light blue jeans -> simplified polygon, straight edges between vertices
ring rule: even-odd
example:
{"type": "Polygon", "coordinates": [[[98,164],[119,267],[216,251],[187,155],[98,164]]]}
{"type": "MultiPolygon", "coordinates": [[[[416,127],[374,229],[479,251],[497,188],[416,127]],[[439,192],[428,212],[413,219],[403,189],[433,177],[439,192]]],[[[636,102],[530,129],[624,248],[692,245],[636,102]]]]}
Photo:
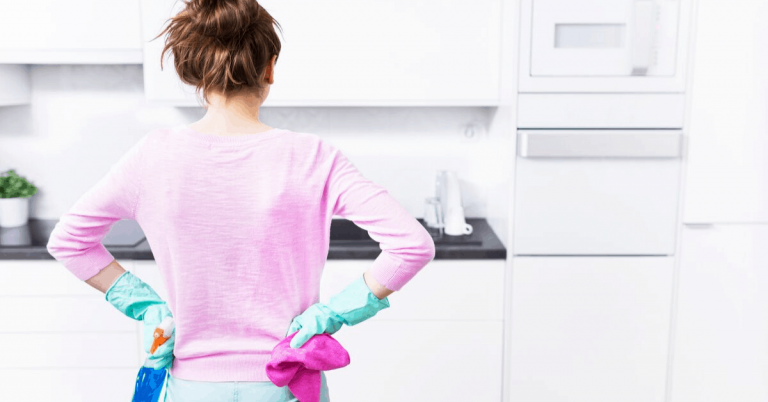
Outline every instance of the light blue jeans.
{"type": "MultiPolygon", "coordinates": [[[[166,379],[165,402],[300,402],[290,391],[287,386],[281,387],[274,385],[271,381],[249,382],[207,382],[186,380],[174,377],[169,372],[166,379]]],[[[321,385],[320,402],[330,402],[326,378],[323,371],[321,371],[321,385]]]]}

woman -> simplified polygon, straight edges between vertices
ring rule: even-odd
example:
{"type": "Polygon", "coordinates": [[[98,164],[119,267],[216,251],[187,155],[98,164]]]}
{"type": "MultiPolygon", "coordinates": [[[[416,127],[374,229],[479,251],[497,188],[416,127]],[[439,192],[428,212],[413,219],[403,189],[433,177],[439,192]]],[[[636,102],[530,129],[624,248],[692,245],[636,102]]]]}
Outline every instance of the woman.
{"type": "MultiPolygon", "coordinates": [[[[434,242],[423,226],[380,186],[365,178],[340,151],[316,135],[267,126],[259,120],[259,108],[269,94],[280,49],[274,18],[254,0],[191,0],[160,34],[169,33],[163,53],[173,50],[175,69],[181,79],[203,93],[207,114],[195,123],[150,131],[109,169],[109,173],[79,199],[56,225],[48,244],[48,251],[78,278],[105,293],[105,298],[125,315],[144,323],[144,347],[148,352],[155,326],[166,316],[174,317],[175,333],[150,358],[155,368],[170,367],[166,399],[174,402],[259,401],[296,401],[287,387],[276,387],[266,375],[265,367],[277,342],[298,330],[290,346],[298,348],[315,334],[336,332],[344,325],[356,325],[390,305],[386,296],[400,289],[434,257],[434,242]],[[378,241],[382,250],[370,268],[327,304],[319,303],[319,284],[329,245],[331,219],[335,216],[350,219],[378,241]],[[148,285],[122,268],[100,242],[119,219],[134,219],[142,226],[168,292],[168,300],[162,300],[148,285]]],[[[322,374],[321,401],[329,401],[327,384],[322,374]]]]}

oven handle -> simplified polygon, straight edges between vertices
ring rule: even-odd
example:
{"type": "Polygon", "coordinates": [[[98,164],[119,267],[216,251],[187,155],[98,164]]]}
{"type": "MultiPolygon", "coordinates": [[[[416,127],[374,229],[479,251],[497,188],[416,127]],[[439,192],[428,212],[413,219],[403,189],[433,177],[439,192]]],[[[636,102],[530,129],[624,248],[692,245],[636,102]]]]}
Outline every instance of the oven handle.
{"type": "Polygon", "coordinates": [[[679,158],[681,153],[682,130],[518,130],[517,154],[524,158],[679,158]]]}

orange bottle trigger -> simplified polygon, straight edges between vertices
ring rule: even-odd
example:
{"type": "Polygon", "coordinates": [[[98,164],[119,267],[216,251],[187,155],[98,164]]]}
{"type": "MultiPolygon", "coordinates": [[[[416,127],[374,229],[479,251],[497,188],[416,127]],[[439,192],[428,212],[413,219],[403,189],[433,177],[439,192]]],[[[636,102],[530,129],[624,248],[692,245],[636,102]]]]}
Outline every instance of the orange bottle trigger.
{"type": "Polygon", "coordinates": [[[174,330],[174,323],[172,317],[165,317],[155,330],[153,334],[154,339],[150,349],[150,354],[154,354],[158,347],[165,343],[169,339],[172,334],[174,330]]]}

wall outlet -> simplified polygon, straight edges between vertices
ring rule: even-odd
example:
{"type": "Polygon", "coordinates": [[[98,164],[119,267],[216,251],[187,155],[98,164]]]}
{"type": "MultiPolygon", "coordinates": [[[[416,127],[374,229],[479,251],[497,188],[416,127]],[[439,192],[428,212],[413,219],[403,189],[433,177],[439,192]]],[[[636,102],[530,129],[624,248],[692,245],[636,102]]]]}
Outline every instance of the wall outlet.
{"type": "Polygon", "coordinates": [[[468,123],[461,128],[460,139],[460,143],[475,143],[480,142],[482,138],[486,137],[486,131],[483,125],[475,121],[473,121],[468,123]]]}

